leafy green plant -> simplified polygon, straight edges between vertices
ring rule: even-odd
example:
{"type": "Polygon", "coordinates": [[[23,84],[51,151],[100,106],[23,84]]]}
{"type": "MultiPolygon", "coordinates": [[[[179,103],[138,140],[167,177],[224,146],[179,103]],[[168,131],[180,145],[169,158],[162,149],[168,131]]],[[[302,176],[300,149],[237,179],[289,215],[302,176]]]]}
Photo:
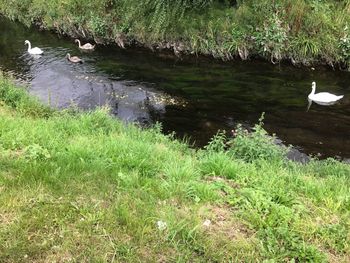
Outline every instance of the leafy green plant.
{"type": "Polygon", "coordinates": [[[287,35],[287,29],[283,26],[282,21],[277,12],[273,16],[268,18],[264,25],[263,29],[256,32],[255,37],[256,41],[259,46],[259,50],[262,54],[270,56],[272,62],[276,60],[278,61],[282,59],[285,51],[288,38],[287,35]]]}
{"type": "Polygon", "coordinates": [[[208,142],[210,143],[204,148],[209,152],[222,152],[225,150],[226,144],[226,140],[227,140],[225,131],[218,131],[216,135],[214,135],[212,139],[208,142]]]}
{"type": "Polygon", "coordinates": [[[254,131],[250,133],[239,124],[235,132],[237,136],[232,140],[231,145],[229,152],[236,158],[242,159],[248,162],[251,162],[255,160],[279,160],[284,157],[286,153],[286,149],[278,145],[276,145],[274,136],[269,136],[263,128],[263,114],[259,121],[259,123],[254,126],[252,130],[254,131]]]}
{"type": "Polygon", "coordinates": [[[106,23],[105,20],[98,16],[94,16],[92,15],[89,21],[89,26],[92,30],[93,33],[97,36],[106,36],[108,28],[106,23]]]}
{"type": "Polygon", "coordinates": [[[341,54],[342,57],[345,62],[349,65],[350,59],[350,41],[349,30],[347,26],[344,29],[344,35],[340,38],[339,43],[339,47],[341,54]]]}
{"type": "Polygon", "coordinates": [[[38,160],[42,161],[51,158],[51,156],[48,150],[37,144],[33,144],[28,146],[24,149],[24,158],[28,160],[29,161],[33,161],[38,160]]]}

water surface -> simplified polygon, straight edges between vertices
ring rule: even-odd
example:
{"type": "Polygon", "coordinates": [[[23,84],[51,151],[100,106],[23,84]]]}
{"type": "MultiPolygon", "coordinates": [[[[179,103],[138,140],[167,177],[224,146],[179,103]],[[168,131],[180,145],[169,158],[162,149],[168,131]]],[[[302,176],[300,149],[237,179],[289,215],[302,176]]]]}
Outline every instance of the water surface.
{"type": "Polygon", "coordinates": [[[350,158],[350,76],[348,72],[333,71],[321,68],[314,70],[283,65],[272,65],[261,62],[245,62],[237,61],[226,63],[203,58],[177,59],[164,53],[158,54],[140,49],[130,49],[124,50],[111,46],[99,46],[95,52],[87,53],[80,52],[72,39],[60,37],[54,34],[27,28],[20,24],[0,18],[0,68],[16,77],[29,85],[31,93],[52,106],[62,108],[74,105],[84,109],[90,109],[107,104],[112,108],[112,113],[123,120],[150,124],[160,120],[166,133],[174,131],[180,137],[187,136],[199,146],[205,145],[210,137],[219,130],[231,131],[239,122],[251,127],[265,111],[265,128],[271,134],[275,133],[284,144],[292,144],[301,151],[308,154],[346,158],[350,158]],[[323,106],[313,103],[307,112],[307,95],[311,92],[311,81],[317,81],[317,92],[327,91],[337,94],[344,94],[345,98],[333,106],[323,106]],[[24,45],[26,38],[45,51],[42,57],[34,57],[28,54],[24,45]],[[77,65],[69,63],[65,58],[67,52],[81,57],[86,63],[77,65]]]}

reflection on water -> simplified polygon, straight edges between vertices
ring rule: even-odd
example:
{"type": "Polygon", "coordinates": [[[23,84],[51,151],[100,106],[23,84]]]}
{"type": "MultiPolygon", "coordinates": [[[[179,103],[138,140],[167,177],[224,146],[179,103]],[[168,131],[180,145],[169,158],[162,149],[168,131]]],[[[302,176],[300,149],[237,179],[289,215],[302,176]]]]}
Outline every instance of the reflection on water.
{"type": "Polygon", "coordinates": [[[257,122],[262,112],[265,112],[265,127],[270,133],[274,133],[286,144],[292,144],[306,153],[316,154],[320,153],[324,156],[340,156],[344,158],[350,158],[350,73],[321,69],[314,71],[286,66],[275,66],[259,62],[240,62],[222,63],[201,58],[182,61],[167,57],[163,54],[158,55],[139,49],[122,50],[117,48],[100,46],[92,53],[80,52],[72,39],[59,38],[54,34],[29,30],[21,25],[0,18],[0,67],[30,84],[31,93],[53,106],[61,108],[73,105],[86,109],[91,109],[97,106],[109,104],[114,114],[124,120],[146,123],[162,122],[165,132],[175,131],[179,136],[189,136],[199,145],[205,144],[211,136],[219,130],[232,130],[237,123],[252,125],[257,122]],[[333,93],[346,95],[341,101],[333,105],[325,106],[314,104],[307,111],[308,103],[307,97],[311,90],[311,81],[317,81],[320,85],[319,92],[324,87],[333,93]],[[33,46],[38,46],[44,50],[44,55],[36,59],[25,52],[24,39],[30,40],[33,46]],[[85,64],[71,64],[65,58],[67,53],[81,57],[85,64]]]}
{"type": "Polygon", "coordinates": [[[314,101],[310,99],[308,99],[308,104],[307,111],[309,111],[312,104],[313,103],[315,103],[319,105],[326,106],[330,106],[335,104],[339,102],[335,101],[331,102],[326,102],[314,101]]]}

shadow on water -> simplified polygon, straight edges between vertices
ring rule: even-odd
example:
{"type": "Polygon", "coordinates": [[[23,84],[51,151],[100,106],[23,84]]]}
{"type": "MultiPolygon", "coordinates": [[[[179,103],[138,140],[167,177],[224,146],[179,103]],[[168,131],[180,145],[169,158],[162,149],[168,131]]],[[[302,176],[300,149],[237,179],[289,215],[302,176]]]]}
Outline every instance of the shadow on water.
{"type": "Polygon", "coordinates": [[[227,63],[199,58],[195,59],[178,60],[140,49],[121,50],[115,47],[99,46],[94,53],[81,53],[72,39],[61,38],[54,34],[26,28],[20,24],[0,18],[0,68],[11,73],[17,78],[30,84],[30,92],[54,107],[62,108],[74,105],[84,109],[90,109],[107,104],[111,106],[114,115],[126,121],[136,121],[146,124],[161,121],[165,132],[175,131],[177,135],[190,137],[199,146],[206,144],[209,138],[219,130],[232,130],[238,122],[250,125],[256,124],[263,111],[265,113],[265,127],[271,134],[275,133],[283,143],[295,145],[297,149],[308,154],[346,158],[350,158],[350,73],[320,69],[313,71],[305,68],[301,69],[283,65],[275,66],[260,62],[244,62],[238,61],[227,63]],[[336,94],[345,94],[344,99],[333,105],[327,106],[312,104],[309,110],[307,96],[311,91],[311,81],[317,81],[319,92],[326,90],[336,94]],[[27,53],[24,44],[25,39],[31,40],[33,46],[38,46],[44,50],[44,55],[35,59],[27,53]],[[64,58],[67,52],[73,55],[78,55],[86,62],[81,65],[71,64],[64,58]]]}

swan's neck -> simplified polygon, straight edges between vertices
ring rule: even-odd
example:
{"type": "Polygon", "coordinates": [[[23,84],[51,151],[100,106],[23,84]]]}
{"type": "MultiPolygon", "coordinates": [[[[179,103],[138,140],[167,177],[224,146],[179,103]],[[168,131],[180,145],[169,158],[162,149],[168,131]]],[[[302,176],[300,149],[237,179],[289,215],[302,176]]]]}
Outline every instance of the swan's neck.
{"type": "Polygon", "coordinates": [[[80,48],[81,48],[81,44],[80,40],[77,40],[79,47],[80,48]]]}
{"type": "Polygon", "coordinates": [[[26,43],[28,44],[28,51],[32,50],[31,49],[31,43],[30,42],[26,43]]]}
{"type": "Polygon", "coordinates": [[[314,85],[313,84],[312,89],[311,95],[314,95],[316,90],[316,85],[314,85]]]}

